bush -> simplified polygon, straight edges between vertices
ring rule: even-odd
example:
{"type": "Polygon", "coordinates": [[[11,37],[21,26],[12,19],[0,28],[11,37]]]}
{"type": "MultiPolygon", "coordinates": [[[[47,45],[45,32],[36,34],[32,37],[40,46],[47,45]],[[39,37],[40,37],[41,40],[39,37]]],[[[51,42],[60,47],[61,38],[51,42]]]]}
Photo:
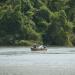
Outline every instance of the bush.
{"type": "Polygon", "coordinates": [[[32,42],[25,40],[22,40],[14,42],[17,44],[15,45],[22,46],[31,46],[32,44],[32,42]]]}

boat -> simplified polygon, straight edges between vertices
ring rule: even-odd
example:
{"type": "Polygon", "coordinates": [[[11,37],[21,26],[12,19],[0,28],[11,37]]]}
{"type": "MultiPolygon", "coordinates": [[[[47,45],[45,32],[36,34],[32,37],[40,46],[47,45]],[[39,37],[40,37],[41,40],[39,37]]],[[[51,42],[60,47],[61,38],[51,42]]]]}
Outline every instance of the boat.
{"type": "Polygon", "coordinates": [[[37,48],[31,48],[32,51],[46,51],[48,49],[46,48],[39,48],[41,49],[37,48]]]}
{"type": "Polygon", "coordinates": [[[40,45],[42,46],[36,47],[32,46],[34,47],[31,47],[31,51],[47,51],[47,50],[46,46],[40,45]]]}

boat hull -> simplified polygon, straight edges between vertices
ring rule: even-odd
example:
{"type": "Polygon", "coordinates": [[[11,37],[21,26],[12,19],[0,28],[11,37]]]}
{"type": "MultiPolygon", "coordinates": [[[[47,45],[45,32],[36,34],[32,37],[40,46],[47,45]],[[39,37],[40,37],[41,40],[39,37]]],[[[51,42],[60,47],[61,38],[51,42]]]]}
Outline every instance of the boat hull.
{"type": "Polygon", "coordinates": [[[44,48],[31,48],[31,51],[46,51],[48,49],[44,48]]]}

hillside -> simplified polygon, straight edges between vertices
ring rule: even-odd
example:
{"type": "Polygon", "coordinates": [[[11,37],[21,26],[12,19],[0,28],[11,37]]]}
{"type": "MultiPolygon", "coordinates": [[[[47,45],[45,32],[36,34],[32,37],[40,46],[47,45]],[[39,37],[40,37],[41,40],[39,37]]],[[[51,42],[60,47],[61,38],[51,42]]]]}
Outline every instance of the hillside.
{"type": "Polygon", "coordinates": [[[62,46],[75,46],[75,1],[73,0],[0,0],[0,46],[27,46],[31,45],[36,42],[36,43],[41,44],[49,45],[62,46]]]}

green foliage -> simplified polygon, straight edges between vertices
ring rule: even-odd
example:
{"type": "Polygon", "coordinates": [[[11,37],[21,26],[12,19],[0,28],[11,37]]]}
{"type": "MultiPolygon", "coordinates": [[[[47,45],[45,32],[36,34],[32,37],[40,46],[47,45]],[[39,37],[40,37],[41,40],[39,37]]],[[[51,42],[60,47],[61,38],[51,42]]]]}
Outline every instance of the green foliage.
{"type": "Polygon", "coordinates": [[[43,4],[41,0],[30,0],[33,7],[37,9],[39,9],[43,4]]]}
{"type": "Polygon", "coordinates": [[[67,20],[66,15],[64,11],[62,11],[54,13],[52,17],[52,21],[48,28],[47,34],[49,39],[48,38],[48,43],[52,45],[61,45],[59,46],[63,45],[61,46],[65,45],[63,46],[68,45],[73,45],[71,44],[70,44],[70,40],[71,38],[70,37],[72,30],[73,25],[69,22],[67,20]],[[69,24],[70,24],[70,25],[69,26],[69,24]]]}
{"type": "Polygon", "coordinates": [[[16,41],[18,40],[15,41],[16,45],[21,46],[31,46],[32,44],[32,42],[25,40],[16,41]]]}
{"type": "Polygon", "coordinates": [[[24,12],[24,14],[32,8],[31,4],[29,0],[22,0],[21,3],[21,10],[23,14],[24,12]]]}
{"type": "Polygon", "coordinates": [[[0,0],[0,3],[4,3],[8,0],[0,0]]]}
{"type": "Polygon", "coordinates": [[[43,43],[44,44],[60,46],[72,46],[74,45],[75,47],[75,41],[74,43],[75,39],[75,4],[74,0],[0,0],[0,45],[19,45],[24,46],[24,45],[26,46],[31,45],[35,42],[41,44],[43,43]]]}
{"type": "Polygon", "coordinates": [[[65,10],[67,7],[67,2],[70,0],[47,0],[48,2],[47,6],[49,6],[47,7],[53,11],[53,12],[61,10],[65,10]]]}

